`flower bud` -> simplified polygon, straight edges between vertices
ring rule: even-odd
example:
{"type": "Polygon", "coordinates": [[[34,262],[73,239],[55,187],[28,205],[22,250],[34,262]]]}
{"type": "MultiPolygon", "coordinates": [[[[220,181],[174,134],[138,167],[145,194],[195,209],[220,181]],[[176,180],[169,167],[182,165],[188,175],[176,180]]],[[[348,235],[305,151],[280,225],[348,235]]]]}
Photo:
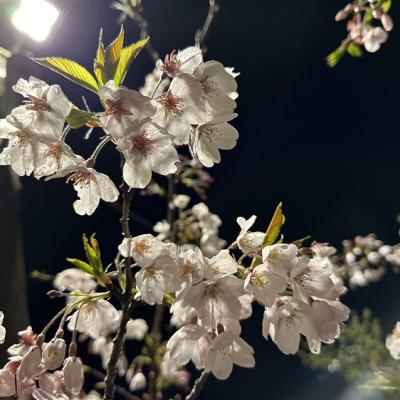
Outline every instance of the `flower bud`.
{"type": "Polygon", "coordinates": [[[146,379],[145,375],[141,372],[137,372],[133,377],[130,382],[129,387],[130,390],[133,391],[143,390],[146,386],[146,379]]]}
{"type": "Polygon", "coordinates": [[[178,195],[174,198],[173,203],[174,206],[179,209],[183,209],[187,207],[190,201],[190,197],[186,195],[180,194],[182,195],[178,195]]]}
{"type": "Polygon", "coordinates": [[[69,357],[65,360],[63,369],[64,377],[64,382],[66,390],[74,396],[78,396],[82,389],[84,381],[84,374],[82,362],[79,357],[69,357]]]}
{"type": "Polygon", "coordinates": [[[390,15],[384,13],[381,18],[381,22],[384,29],[388,32],[392,30],[394,26],[393,21],[390,15]]]}
{"type": "Polygon", "coordinates": [[[348,17],[348,13],[343,9],[338,11],[335,17],[335,21],[337,21],[338,22],[343,20],[347,18],[348,17]]]}
{"type": "Polygon", "coordinates": [[[66,350],[66,344],[65,340],[58,338],[60,339],[54,339],[44,347],[42,358],[43,363],[45,367],[49,370],[53,370],[57,369],[62,365],[65,358],[66,350]]]}
{"type": "Polygon", "coordinates": [[[29,379],[39,374],[40,371],[39,368],[41,361],[41,352],[39,347],[33,345],[26,353],[23,357],[20,365],[17,371],[18,378],[22,381],[22,380],[29,379]]]}

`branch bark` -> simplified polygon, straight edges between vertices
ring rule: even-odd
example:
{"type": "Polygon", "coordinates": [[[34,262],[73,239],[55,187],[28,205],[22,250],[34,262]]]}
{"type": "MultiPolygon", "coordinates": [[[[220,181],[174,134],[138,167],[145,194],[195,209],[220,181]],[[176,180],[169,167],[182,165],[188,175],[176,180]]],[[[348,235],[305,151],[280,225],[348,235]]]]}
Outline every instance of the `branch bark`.
{"type": "Polygon", "coordinates": [[[186,396],[185,400],[193,400],[197,398],[202,390],[205,384],[205,383],[210,375],[210,372],[204,370],[200,376],[196,381],[190,393],[186,396]]]}

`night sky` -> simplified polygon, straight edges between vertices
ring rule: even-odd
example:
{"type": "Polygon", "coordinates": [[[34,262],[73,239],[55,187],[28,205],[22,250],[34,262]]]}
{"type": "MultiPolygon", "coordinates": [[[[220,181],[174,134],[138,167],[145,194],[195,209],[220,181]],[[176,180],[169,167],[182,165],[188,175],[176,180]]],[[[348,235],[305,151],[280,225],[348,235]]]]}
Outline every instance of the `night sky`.
{"type": "MultiPolygon", "coordinates": [[[[257,228],[264,230],[278,202],[283,201],[287,220],[284,231],[287,240],[292,241],[309,234],[318,241],[339,245],[343,239],[373,232],[389,244],[398,243],[398,226],[395,219],[400,210],[399,169],[399,76],[400,23],[390,35],[390,39],[377,54],[358,59],[345,58],[334,70],[325,65],[324,57],[339,44],[345,33],[345,24],[333,21],[337,10],[345,4],[337,0],[220,0],[221,8],[207,39],[207,59],[215,59],[240,71],[238,109],[239,117],[233,122],[241,135],[235,150],[222,152],[222,163],[210,171],[216,180],[209,193],[208,206],[223,219],[222,237],[232,242],[238,233],[236,217],[258,215],[257,228]]],[[[82,233],[96,233],[103,251],[105,264],[111,261],[121,239],[118,208],[102,203],[92,218],[76,216],[72,207],[76,194],[63,180],[44,182],[23,178],[22,200],[25,258],[28,271],[37,268],[54,274],[66,267],[65,257],[82,257],[80,237],[82,233]]],[[[244,323],[244,336],[255,348],[257,366],[255,370],[236,369],[228,382],[211,380],[202,397],[211,400],[224,398],[241,399],[251,394],[253,399],[308,400],[353,398],[344,396],[344,383],[339,376],[322,376],[303,367],[297,357],[283,356],[272,343],[266,342],[261,335],[262,309],[257,307],[253,320],[244,323]]],[[[110,9],[107,0],[70,0],[58,2],[64,13],[50,41],[39,44],[27,41],[23,45],[35,56],[61,56],[74,59],[91,69],[100,28],[104,28],[104,38],[107,43],[118,34],[117,13],[110,9]]],[[[143,0],[153,42],[161,54],[192,45],[195,30],[203,23],[207,10],[207,0],[143,0]]],[[[371,307],[382,320],[387,332],[400,316],[395,310],[400,304],[400,278],[390,273],[381,282],[347,296],[343,301],[353,308],[371,307]]],[[[94,95],[20,56],[11,61],[9,86],[20,76],[26,78],[32,74],[51,83],[60,83],[69,99],[83,108],[81,96],[85,95],[93,110],[100,107],[94,95]]],[[[29,288],[31,316],[38,328],[44,325],[60,304],[49,304],[45,296],[47,285],[30,281],[29,288]]],[[[151,60],[144,50],[135,61],[125,85],[136,89],[142,85],[145,75],[153,69],[151,60]]],[[[136,197],[132,208],[153,222],[163,217],[165,206],[161,200],[136,197]]],[[[101,156],[96,168],[111,175],[118,182],[118,156],[108,147],[101,156]]],[[[91,141],[85,141],[80,131],[69,134],[69,143],[79,154],[88,155],[101,133],[95,132],[91,141]]],[[[127,39],[132,42],[138,39],[138,29],[128,20],[125,25],[127,39]]],[[[397,25],[400,6],[395,3],[392,14],[397,25]]],[[[145,231],[138,225],[132,225],[135,235],[145,231]]]]}

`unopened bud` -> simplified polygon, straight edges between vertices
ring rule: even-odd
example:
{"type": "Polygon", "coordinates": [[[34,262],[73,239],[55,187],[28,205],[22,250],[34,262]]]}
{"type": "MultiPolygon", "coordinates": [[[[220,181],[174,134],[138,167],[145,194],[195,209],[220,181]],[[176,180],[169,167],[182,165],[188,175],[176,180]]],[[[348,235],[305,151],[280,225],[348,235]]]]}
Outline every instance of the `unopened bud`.
{"type": "Polygon", "coordinates": [[[136,391],[143,390],[146,386],[146,379],[145,375],[141,372],[137,372],[130,381],[129,388],[132,391],[136,391]]]}
{"type": "Polygon", "coordinates": [[[388,32],[390,32],[393,28],[394,27],[393,20],[389,14],[384,13],[381,18],[381,22],[384,29],[388,32]]]}
{"type": "Polygon", "coordinates": [[[339,10],[335,17],[335,21],[341,21],[347,18],[349,14],[343,9],[341,10],[339,10]]]}
{"type": "Polygon", "coordinates": [[[79,357],[69,357],[65,360],[63,369],[65,389],[69,392],[74,396],[78,396],[82,389],[84,382],[84,372],[82,362],[79,357]]]}
{"type": "Polygon", "coordinates": [[[45,367],[49,370],[53,370],[57,369],[62,365],[65,358],[66,350],[66,345],[65,340],[61,339],[54,339],[46,345],[43,351],[42,360],[45,367]]]}
{"type": "Polygon", "coordinates": [[[372,10],[372,16],[376,19],[381,19],[383,13],[382,12],[380,9],[376,9],[372,10]]]}

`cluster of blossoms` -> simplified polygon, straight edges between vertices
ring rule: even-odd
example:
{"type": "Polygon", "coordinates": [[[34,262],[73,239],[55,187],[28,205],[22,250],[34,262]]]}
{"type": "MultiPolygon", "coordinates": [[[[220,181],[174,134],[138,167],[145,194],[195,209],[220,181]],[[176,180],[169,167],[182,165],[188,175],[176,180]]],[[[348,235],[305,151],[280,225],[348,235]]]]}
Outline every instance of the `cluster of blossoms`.
{"type": "Polygon", "coordinates": [[[367,52],[374,53],[378,51],[383,43],[387,41],[389,32],[394,28],[393,21],[388,13],[391,6],[391,0],[355,0],[348,4],[336,14],[335,21],[340,21],[348,19],[347,26],[348,35],[342,42],[338,49],[328,56],[327,61],[330,66],[335,66],[346,52],[354,57],[362,57],[362,52],[360,46],[363,46],[367,52]],[[373,24],[377,21],[379,25],[373,24]]]}
{"type": "MultiPolygon", "coordinates": [[[[217,61],[204,61],[200,47],[189,47],[160,59],[139,92],[121,85],[129,65],[148,39],[123,47],[124,33],[122,28],[119,36],[105,49],[100,37],[94,68],[95,77],[74,61],[50,57],[36,60],[96,93],[104,110],[96,112],[80,110],[68,100],[58,85],[50,85],[36,78],[20,79],[13,88],[27,100],[0,122],[0,137],[9,140],[0,155],[0,164],[11,166],[19,176],[32,175],[38,179],[67,178],[79,195],[73,206],[79,215],[92,215],[101,201],[116,202],[120,194],[123,200],[121,223],[124,237],[114,262],[104,269],[98,244],[94,237],[83,239],[87,261],[67,259],[75,268],[64,269],[54,279],[50,297],[66,297],[66,305],[37,336],[30,327],[21,333],[19,343],[9,348],[10,360],[0,371],[0,397],[16,396],[25,400],[62,400],[83,396],[85,367],[78,353],[78,343],[87,341],[89,352],[100,357],[105,371],[104,400],[113,399],[117,372],[132,391],[143,391],[144,398],[161,399],[163,390],[172,384],[188,392],[190,377],[184,366],[191,360],[197,368],[203,370],[200,380],[211,374],[221,380],[229,378],[234,364],[249,368],[255,366],[254,349],[241,338],[241,321],[252,316],[253,304],[259,303],[264,309],[262,334],[273,341],[284,354],[295,354],[299,348],[301,336],[305,338],[311,351],[318,354],[322,343],[332,343],[340,334],[350,311],[339,300],[345,289],[331,262],[332,248],[318,243],[309,248],[283,243],[278,236],[285,219],[279,205],[266,232],[252,230],[256,217],[236,219],[241,231],[230,246],[219,236],[220,218],[203,203],[191,204],[192,198],[185,194],[175,194],[179,185],[191,188],[202,198],[212,178],[203,170],[221,161],[221,151],[235,148],[239,133],[230,123],[236,116],[237,74],[217,61]],[[132,197],[136,188],[147,195],[160,189],[153,173],[168,177],[167,218],[153,226],[158,236],[147,234],[131,237],[129,221],[132,197]],[[76,154],[66,142],[68,131],[83,127],[103,129],[105,134],[88,159],[76,154]],[[108,176],[94,169],[98,157],[107,143],[113,144],[121,157],[122,183],[119,190],[108,176]],[[150,332],[145,319],[131,319],[133,309],[145,305],[155,306],[155,316],[150,332]],[[178,330],[167,340],[162,339],[163,310],[170,306],[170,324],[178,330]],[[125,346],[128,338],[144,342],[140,354],[131,360],[125,346]],[[64,338],[65,327],[72,332],[69,346],[64,338]],[[50,329],[59,321],[58,327],[49,340],[50,329]]],[[[92,391],[85,399],[98,399],[100,394],[92,391]]],[[[198,394],[197,382],[193,390],[198,394]]]]}
{"type": "Polygon", "coordinates": [[[352,289],[365,286],[371,283],[379,281],[389,269],[398,272],[400,265],[400,245],[388,245],[378,239],[375,234],[370,234],[366,236],[358,236],[351,240],[347,240],[343,241],[343,248],[340,254],[333,253],[330,261],[334,264],[337,275],[343,277],[352,289]]]}
{"type": "Polygon", "coordinates": [[[169,223],[165,220],[157,222],[153,229],[158,233],[157,238],[163,240],[170,237],[171,229],[176,230],[179,242],[183,250],[194,250],[197,244],[205,256],[210,257],[215,255],[226,246],[227,242],[219,237],[219,228],[222,222],[219,216],[210,211],[206,204],[202,203],[195,204],[192,208],[187,208],[191,200],[189,196],[185,195],[177,195],[173,200],[170,206],[178,210],[178,217],[172,228],[169,223]]]}
{"type": "MultiPolygon", "coordinates": [[[[219,149],[233,149],[239,134],[229,122],[237,116],[233,111],[236,106],[236,75],[216,61],[203,62],[201,50],[193,46],[182,51],[168,55],[158,66],[160,74],[158,87],[164,90],[155,97],[155,92],[149,97],[123,86],[116,86],[112,79],[97,91],[105,110],[94,122],[96,126],[101,126],[107,135],[102,143],[113,141],[124,158],[123,179],[130,188],[145,188],[150,183],[153,171],[166,176],[176,172],[179,159],[176,146],[188,145],[193,158],[208,168],[221,161],[219,149]],[[160,86],[165,81],[169,84],[160,86]]],[[[71,113],[72,106],[58,85],[50,85],[32,76],[28,81],[20,79],[13,89],[28,99],[25,104],[14,109],[9,116],[0,121],[0,137],[10,141],[0,155],[0,165],[10,165],[19,176],[34,174],[37,179],[44,177],[53,178],[68,177],[67,181],[73,183],[79,198],[74,204],[75,211],[81,215],[92,215],[101,199],[107,202],[116,202],[119,194],[117,188],[107,175],[97,172],[93,167],[101,147],[96,149],[88,160],[76,154],[65,142],[65,121],[71,113]]]]}

